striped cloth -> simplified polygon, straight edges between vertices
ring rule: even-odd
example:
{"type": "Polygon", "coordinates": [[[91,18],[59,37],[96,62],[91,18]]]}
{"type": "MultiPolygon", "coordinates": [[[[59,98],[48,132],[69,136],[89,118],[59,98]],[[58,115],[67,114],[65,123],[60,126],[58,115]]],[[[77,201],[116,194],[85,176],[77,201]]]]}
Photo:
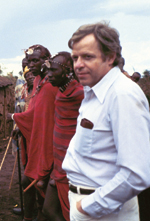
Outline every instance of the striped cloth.
{"type": "Polygon", "coordinates": [[[78,110],[80,106],[82,100],[84,96],[83,92],[83,88],[80,83],[79,83],[75,80],[73,80],[68,86],[64,92],[63,93],[58,90],[56,97],[55,104],[55,123],[53,137],[53,144],[54,164],[54,168],[51,177],[53,179],[63,183],[68,183],[65,172],[62,168],[62,162],[65,156],[69,143],[75,132],[78,114],[78,110]]]}

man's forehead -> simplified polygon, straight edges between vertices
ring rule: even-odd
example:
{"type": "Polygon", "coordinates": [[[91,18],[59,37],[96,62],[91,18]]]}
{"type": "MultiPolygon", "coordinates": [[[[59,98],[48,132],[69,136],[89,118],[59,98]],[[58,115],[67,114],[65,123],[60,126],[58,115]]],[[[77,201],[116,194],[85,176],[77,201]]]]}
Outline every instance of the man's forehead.
{"type": "Polygon", "coordinates": [[[73,56],[79,53],[80,54],[87,54],[92,52],[93,50],[95,53],[95,49],[96,51],[98,50],[99,52],[99,48],[98,43],[93,34],[89,34],[91,35],[88,35],[83,38],[79,41],[74,43],[72,47],[71,57],[72,56],[73,56]]]}
{"type": "Polygon", "coordinates": [[[64,60],[63,56],[60,55],[56,56],[54,59],[53,57],[53,61],[60,62],[58,63],[63,63],[64,61],[64,60]]]}
{"type": "Polygon", "coordinates": [[[50,68],[58,68],[58,66],[61,66],[57,63],[54,62],[56,61],[51,60],[50,63],[50,68]]]}
{"type": "Polygon", "coordinates": [[[50,60],[51,66],[53,65],[54,66],[58,66],[59,64],[63,64],[64,62],[63,56],[59,55],[50,60]]]}
{"type": "Polygon", "coordinates": [[[41,58],[41,52],[39,51],[35,51],[31,54],[28,54],[27,58],[30,59],[36,58],[39,59],[41,58]]]}

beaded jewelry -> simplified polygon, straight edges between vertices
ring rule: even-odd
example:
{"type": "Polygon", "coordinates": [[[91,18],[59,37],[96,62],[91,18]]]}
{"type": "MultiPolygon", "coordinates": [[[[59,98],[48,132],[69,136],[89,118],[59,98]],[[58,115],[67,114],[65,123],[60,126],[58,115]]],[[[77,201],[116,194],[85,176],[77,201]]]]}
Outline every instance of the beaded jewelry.
{"type": "Polygon", "coordinates": [[[60,87],[59,86],[59,90],[63,93],[71,82],[74,80],[73,73],[70,73],[68,77],[68,79],[69,81],[64,85],[60,87]]]}
{"type": "Polygon", "coordinates": [[[45,83],[46,82],[48,81],[48,76],[46,75],[43,81],[39,81],[39,83],[37,87],[36,86],[36,90],[34,94],[33,96],[32,94],[32,98],[38,93],[39,93],[40,90],[45,83]]]}
{"type": "Polygon", "coordinates": [[[51,67],[51,63],[55,63],[60,65],[68,69],[69,69],[71,68],[67,66],[59,62],[58,62],[51,60],[52,57],[50,59],[50,60],[46,60],[44,64],[47,68],[50,68],[51,67]]]}

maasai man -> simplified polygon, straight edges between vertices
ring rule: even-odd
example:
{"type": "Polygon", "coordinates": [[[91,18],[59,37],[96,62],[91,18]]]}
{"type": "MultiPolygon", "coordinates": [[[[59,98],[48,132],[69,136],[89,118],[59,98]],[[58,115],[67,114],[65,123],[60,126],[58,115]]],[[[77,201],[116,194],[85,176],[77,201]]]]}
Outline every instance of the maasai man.
{"type": "MultiPolygon", "coordinates": [[[[34,180],[39,181],[35,186],[40,194],[38,194],[39,201],[38,216],[38,220],[41,221],[46,220],[41,212],[44,200],[45,194],[46,185],[40,186],[42,189],[38,188],[40,181],[44,181],[45,185],[52,169],[53,161],[53,137],[54,115],[54,104],[57,88],[55,88],[48,82],[43,69],[41,69],[43,64],[45,60],[49,59],[51,55],[47,48],[46,48],[41,45],[33,45],[26,50],[26,56],[28,60],[28,66],[30,70],[36,77],[34,83],[31,100],[27,111],[19,114],[14,114],[13,117],[23,135],[26,139],[27,149],[27,154],[28,158],[24,173],[25,176],[23,184],[23,188],[25,188],[34,180]]],[[[24,213],[24,220],[32,220],[32,215],[34,202],[30,205],[30,210],[26,211],[26,206],[24,201],[25,210],[24,213]]],[[[25,193],[29,195],[27,196],[30,198],[34,197],[33,191],[30,189],[25,193]]],[[[31,200],[28,200],[27,203],[30,201],[31,204],[31,200]]]]}
{"type": "MultiPolygon", "coordinates": [[[[31,98],[33,87],[33,83],[35,76],[29,70],[27,66],[26,67],[23,67],[24,73],[23,71],[23,75],[26,81],[22,88],[21,97],[21,99],[24,99],[25,103],[24,108],[23,106],[22,110],[25,111],[28,109],[29,102],[31,98]]],[[[26,141],[24,137],[22,135],[21,138],[21,149],[22,163],[25,169],[25,166],[27,162],[27,158],[26,145],[26,141]]],[[[18,215],[21,215],[21,208],[15,207],[14,209],[13,207],[13,212],[18,215]]],[[[20,133],[20,132],[19,128],[12,132],[15,134],[16,138],[17,138],[20,133]]],[[[22,64],[26,64],[27,65],[27,60],[25,57],[22,62],[22,64]]]]}
{"type": "Polygon", "coordinates": [[[54,166],[54,168],[51,174],[51,178],[47,189],[45,201],[43,208],[43,211],[47,217],[51,220],[65,220],[69,221],[69,210],[68,193],[69,189],[68,180],[65,172],[62,168],[62,162],[64,158],[70,141],[75,132],[79,107],[83,98],[83,88],[77,80],[75,75],[73,71],[73,64],[72,59],[70,53],[66,52],[60,52],[52,57],[49,64],[46,64],[48,68],[48,74],[49,80],[53,86],[59,87],[56,97],[55,106],[55,121],[53,139],[54,166]],[[62,208],[62,214],[60,213],[62,208]],[[61,204],[61,209],[59,208],[61,204]],[[54,179],[55,185],[53,182],[54,179]]]}

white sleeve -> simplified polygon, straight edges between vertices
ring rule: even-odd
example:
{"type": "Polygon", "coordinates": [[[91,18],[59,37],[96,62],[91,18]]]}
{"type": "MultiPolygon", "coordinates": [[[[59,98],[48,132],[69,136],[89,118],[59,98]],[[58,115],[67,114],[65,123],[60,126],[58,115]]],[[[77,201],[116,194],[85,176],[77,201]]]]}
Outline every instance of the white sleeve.
{"type": "Polygon", "coordinates": [[[140,179],[129,170],[126,168],[122,168],[115,176],[114,178],[107,183],[103,187],[97,188],[95,192],[94,193],[89,195],[83,199],[81,203],[82,207],[82,209],[86,212],[91,216],[97,218],[107,215],[111,213],[117,213],[122,207],[124,203],[140,192],[142,187],[139,186],[139,188],[136,187],[138,181],[140,184],[140,179]]]}
{"type": "Polygon", "coordinates": [[[87,212],[90,216],[99,218],[108,214],[116,212],[120,210],[124,203],[133,197],[137,195],[143,190],[150,186],[150,142],[149,144],[150,136],[150,118],[147,104],[147,100],[137,91],[137,95],[136,93],[130,96],[122,95],[116,98],[111,102],[110,107],[110,121],[112,125],[112,129],[116,148],[118,153],[116,163],[121,170],[109,181],[101,187],[97,188],[94,193],[86,197],[81,201],[82,209],[87,212]]]}

